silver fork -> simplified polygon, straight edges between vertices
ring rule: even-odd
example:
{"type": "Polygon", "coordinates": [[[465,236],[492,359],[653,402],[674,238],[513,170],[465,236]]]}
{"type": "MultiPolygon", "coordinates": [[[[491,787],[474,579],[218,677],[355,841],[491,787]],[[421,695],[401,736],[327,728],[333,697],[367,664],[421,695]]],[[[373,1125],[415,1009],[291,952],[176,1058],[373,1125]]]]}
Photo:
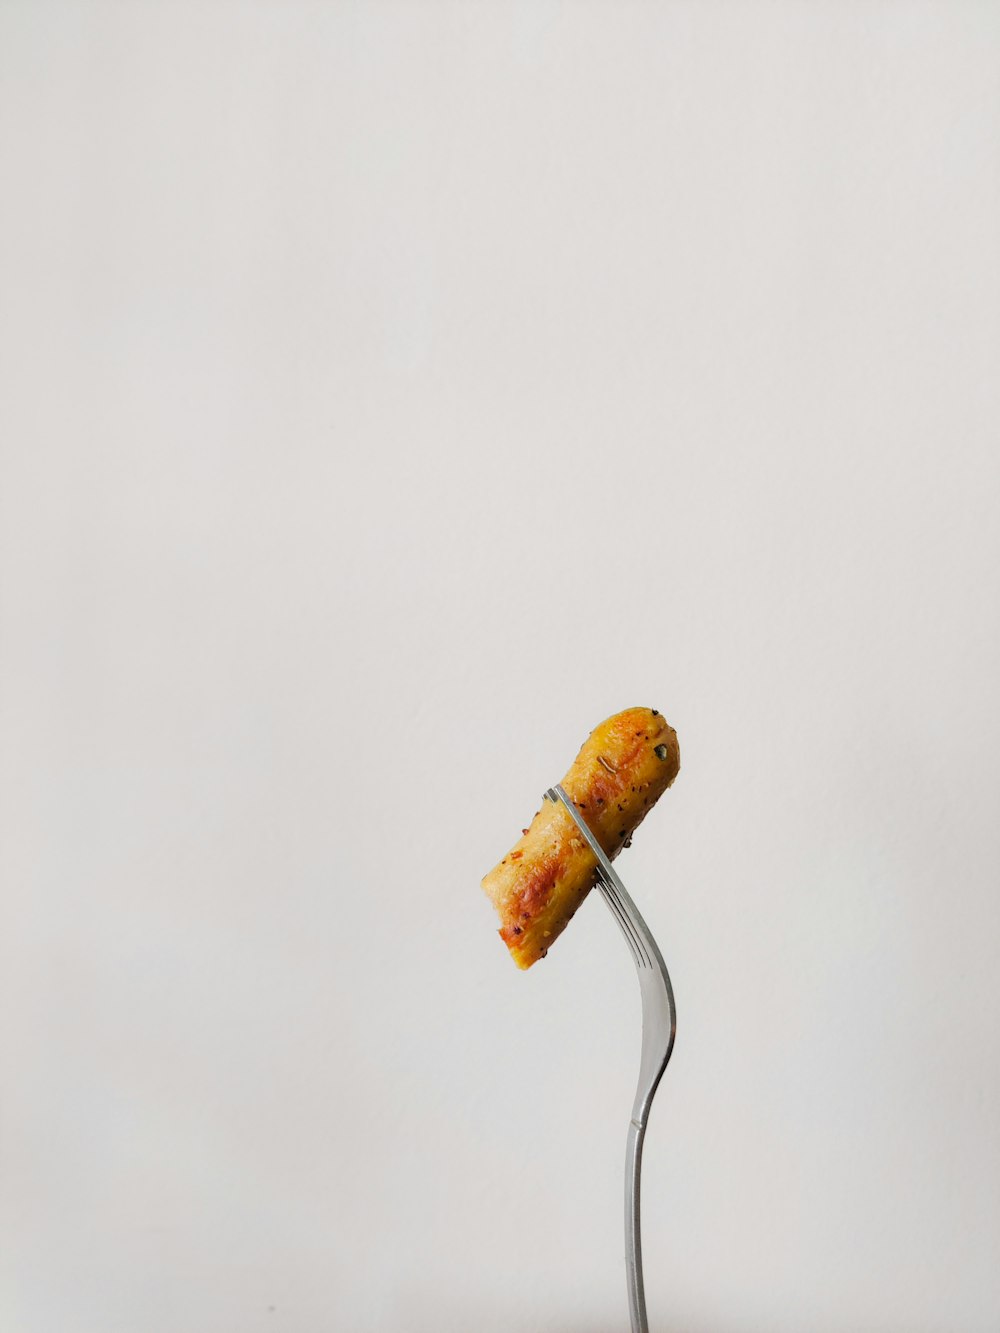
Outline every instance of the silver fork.
{"type": "Polygon", "coordinates": [[[625,1182],[625,1231],[627,1282],[632,1333],[648,1333],[641,1253],[640,1218],[640,1178],[643,1142],[651,1103],[672,1052],[676,1029],[676,1012],[671,982],[662,955],[650,931],[598,841],[560,784],[544,793],[549,800],[562,802],[597,859],[598,887],[624,935],[637,969],[642,1003],[642,1042],[639,1078],[627,1138],[625,1182]]]}

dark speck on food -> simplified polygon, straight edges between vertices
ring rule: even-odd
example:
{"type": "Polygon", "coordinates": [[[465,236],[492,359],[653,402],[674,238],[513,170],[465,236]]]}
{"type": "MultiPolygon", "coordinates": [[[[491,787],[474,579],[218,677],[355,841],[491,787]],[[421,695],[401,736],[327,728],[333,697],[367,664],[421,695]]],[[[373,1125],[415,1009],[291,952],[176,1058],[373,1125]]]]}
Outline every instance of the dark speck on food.
{"type": "Polygon", "coordinates": [[[668,752],[667,746],[664,744],[660,744],[654,747],[654,752],[659,759],[664,760],[667,758],[668,752]]]}

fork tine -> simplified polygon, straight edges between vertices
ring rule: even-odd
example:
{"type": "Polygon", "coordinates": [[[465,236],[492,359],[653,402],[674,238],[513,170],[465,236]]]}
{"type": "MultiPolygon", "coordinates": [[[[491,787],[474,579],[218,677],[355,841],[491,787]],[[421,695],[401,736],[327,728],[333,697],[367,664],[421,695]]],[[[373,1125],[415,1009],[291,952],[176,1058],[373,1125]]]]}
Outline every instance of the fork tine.
{"type": "Polygon", "coordinates": [[[597,882],[597,887],[604,897],[625,938],[637,968],[648,966],[648,961],[628,916],[623,906],[615,895],[613,887],[605,878],[599,866],[597,882]]]}
{"type": "Polygon", "coordinates": [[[614,883],[602,870],[599,885],[606,899],[620,922],[628,940],[633,944],[636,956],[637,965],[645,967],[651,966],[651,961],[642,932],[638,930],[636,924],[621,899],[614,883]]]}
{"type": "Polygon", "coordinates": [[[562,787],[558,785],[545,792],[546,799],[564,804],[598,861],[598,886],[619,923],[633,954],[637,967],[651,967],[658,950],[646,924],[626,891],[609,858],[575,806],[562,787]]]}

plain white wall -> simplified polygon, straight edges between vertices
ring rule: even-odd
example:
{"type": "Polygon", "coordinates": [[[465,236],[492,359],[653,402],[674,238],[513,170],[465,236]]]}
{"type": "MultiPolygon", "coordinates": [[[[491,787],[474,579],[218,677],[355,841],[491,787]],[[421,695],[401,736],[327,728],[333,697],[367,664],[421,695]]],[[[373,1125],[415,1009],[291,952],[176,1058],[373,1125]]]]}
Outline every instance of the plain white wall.
{"type": "Polygon", "coordinates": [[[589,1333],[626,1329],[621,1200],[624,1139],[638,1059],[639,1000],[627,953],[596,897],[541,966],[517,973],[478,886],[599,719],[635,702],[660,707],[680,732],[683,773],[619,865],[662,943],[679,997],[679,1040],[646,1140],[645,1243],[652,1327],[677,1333],[994,1333],[1000,1326],[1000,1045],[998,1041],[1000,630],[1000,8],[994,4],[53,4],[0,3],[0,597],[0,869],[3,875],[1,1324],[6,1333],[589,1333]]]}

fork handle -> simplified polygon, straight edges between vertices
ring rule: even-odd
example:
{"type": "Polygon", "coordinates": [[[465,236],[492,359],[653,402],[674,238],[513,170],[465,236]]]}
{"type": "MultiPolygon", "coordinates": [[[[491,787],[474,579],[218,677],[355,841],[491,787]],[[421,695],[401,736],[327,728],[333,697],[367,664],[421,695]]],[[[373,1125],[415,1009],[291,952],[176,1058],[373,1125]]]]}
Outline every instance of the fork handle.
{"type": "Polygon", "coordinates": [[[648,1328],[642,1268],[640,1222],[640,1181],[643,1141],[645,1133],[645,1119],[640,1123],[633,1118],[630,1122],[627,1139],[625,1181],[625,1229],[627,1278],[631,1333],[648,1333],[648,1328]]]}

